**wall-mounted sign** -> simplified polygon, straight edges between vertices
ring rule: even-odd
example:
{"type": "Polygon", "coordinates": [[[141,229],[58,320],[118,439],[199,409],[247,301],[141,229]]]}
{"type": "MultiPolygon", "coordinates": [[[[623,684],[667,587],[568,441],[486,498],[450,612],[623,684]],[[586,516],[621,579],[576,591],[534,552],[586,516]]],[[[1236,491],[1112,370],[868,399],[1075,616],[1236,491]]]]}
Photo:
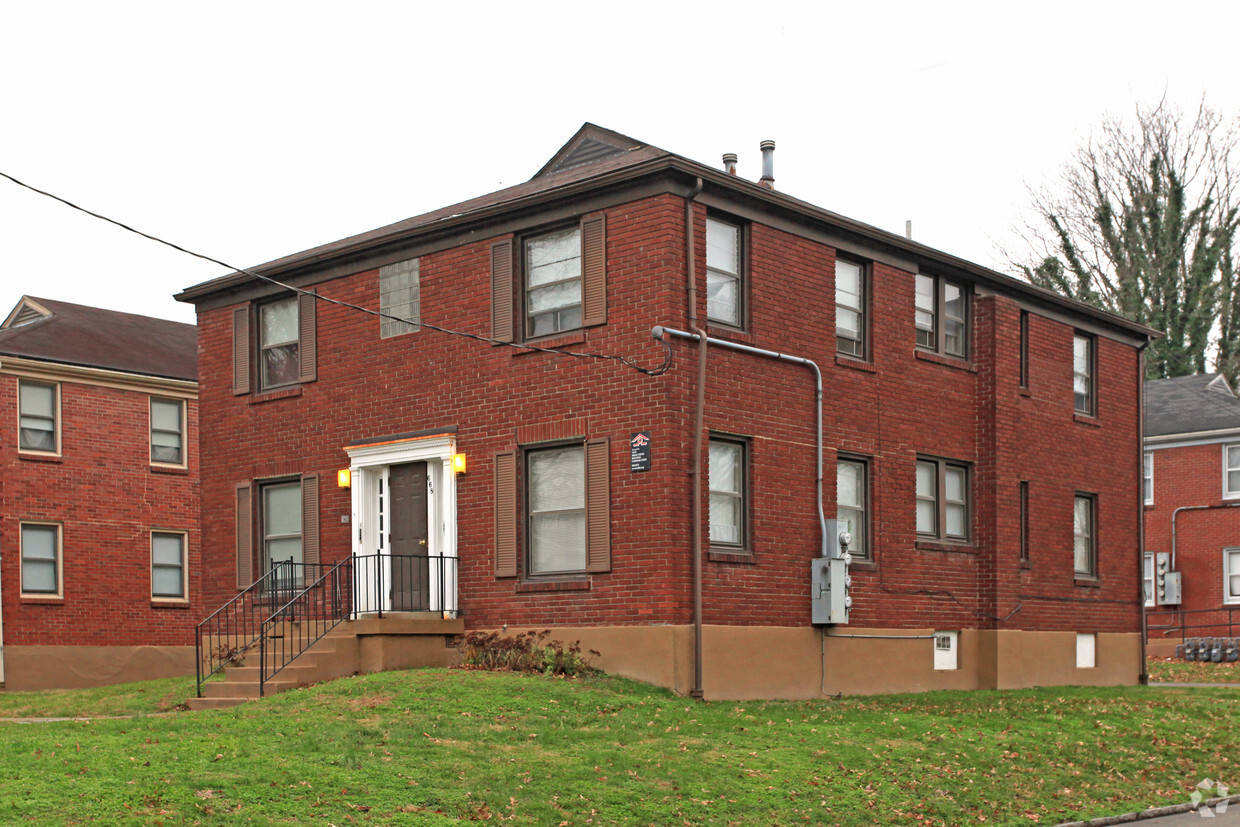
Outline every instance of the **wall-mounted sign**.
{"type": "Polygon", "coordinates": [[[630,472],[643,472],[651,470],[651,441],[649,432],[637,432],[630,435],[630,472]]]}

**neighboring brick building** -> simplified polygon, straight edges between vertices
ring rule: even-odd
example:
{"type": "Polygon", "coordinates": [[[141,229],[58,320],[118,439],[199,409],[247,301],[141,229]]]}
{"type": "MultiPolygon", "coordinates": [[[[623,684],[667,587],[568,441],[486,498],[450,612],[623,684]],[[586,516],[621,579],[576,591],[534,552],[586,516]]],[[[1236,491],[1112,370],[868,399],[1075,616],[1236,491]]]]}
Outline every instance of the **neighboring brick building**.
{"type": "Polygon", "coordinates": [[[914,242],[807,204],[766,187],[587,124],[530,182],[257,267],[254,272],[334,300],[422,322],[410,328],[238,273],[189,288],[177,297],[196,304],[199,319],[204,513],[237,515],[204,524],[203,590],[209,605],[221,604],[277,560],[331,563],[352,554],[429,552],[449,576],[418,598],[381,589],[383,606],[459,611],[469,629],[545,628],[599,650],[606,669],[714,698],[815,697],[823,693],[1136,682],[1140,671],[1140,351],[1151,331],[914,242]],[[821,368],[824,516],[849,518],[854,533],[850,623],[829,627],[811,624],[811,566],[826,546],[817,506],[815,373],[806,358],[821,368]],[[702,431],[696,429],[699,345],[681,335],[695,324],[708,333],[702,431]],[[701,509],[701,637],[695,636],[694,494],[701,509]],[[560,355],[485,340],[625,358],[649,370],[673,355],[668,371],[648,376],[615,360],[560,355]],[[694,486],[695,435],[702,439],[700,486],[694,486]],[[649,461],[629,445],[637,433],[648,437],[649,461]],[[336,487],[336,471],[352,469],[352,491],[336,487]],[[467,455],[467,474],[452,473],[456,455],[467,455]]]}
{"type": "Polygon", "coordinates": [[[1145,555],[1146,603],[1151,653],[1171,654],[1183,637],[1240,636],[1240,503],[1240,400],[1222,375],[1208,374],[1151,381],[1146,384],[1145,409],[1145,555]],[[1174,592],[1167,594],[1161,577],[1161,572],[1180,572],[1181,592],[1177,603],[1174,592]]]}
{"type": "Polygon", "coordinates": [[[189,673],[194,669],[193,630],[200,603],[197,574],[199,538],[195,328],[191,325],[25,296],[0,326],[0,619],[0,678],[9,689],[87,686],[189,673]]]}

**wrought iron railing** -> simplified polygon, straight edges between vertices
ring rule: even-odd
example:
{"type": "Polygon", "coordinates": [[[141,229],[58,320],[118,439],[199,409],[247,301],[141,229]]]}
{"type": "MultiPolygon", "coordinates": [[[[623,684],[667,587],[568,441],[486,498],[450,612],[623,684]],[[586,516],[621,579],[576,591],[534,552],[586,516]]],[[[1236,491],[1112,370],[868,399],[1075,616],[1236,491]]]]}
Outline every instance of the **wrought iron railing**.
{"type": "Polygon", "coordinates": [[[257,653],[260,667],[260,694],[264,694],[268,681],[344,620],[368,613],[415,612],[440,612],[446,617],[456,617],[457,558],[444,556],[375,554],[350,557],[331,567],[287,561],[275,562],[266,574],[199,624],[196,633],[197,695],[201,697],[204,682],[230,664],[243,660],[248,653],[257,653]]]}
{"type": "Polygon", "coordinates": [[[1196,637],[1206,634],[1217,636],[1235,637],[1240,634],[1240,606],[1204,609],[1183,610],[1179,609],[1151,611],[1147,609],[1144,616],[1145,633],[1148,641],[1179,638],[1182,643],[1189,637],[1196,637]],[[1156,619],[1165,619],[1169,622],[1156,622],[1156,619]],[[1199,630],[1217,630],[1212,632],[1205,632],[1199,630]]]}

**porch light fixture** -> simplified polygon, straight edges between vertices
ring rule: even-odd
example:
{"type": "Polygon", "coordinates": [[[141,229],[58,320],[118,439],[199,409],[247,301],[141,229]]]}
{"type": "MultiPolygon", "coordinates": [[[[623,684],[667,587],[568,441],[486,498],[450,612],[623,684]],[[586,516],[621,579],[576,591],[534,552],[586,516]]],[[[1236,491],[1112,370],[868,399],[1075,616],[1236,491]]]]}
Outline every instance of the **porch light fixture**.
{"type": "Polygon", "coordinates": [[[467,467],[467,459],[465,453],[455,453],[452,458],[452,463],[453,471],[457,474],[462,474],[466,473],[467,467]]]}
{"type": "Polygon", "coordinates": [[[351,484],[351,470],[346,468],[338,470],[337,475],[337,484],[339,488],[350,488],[351,484]]]}

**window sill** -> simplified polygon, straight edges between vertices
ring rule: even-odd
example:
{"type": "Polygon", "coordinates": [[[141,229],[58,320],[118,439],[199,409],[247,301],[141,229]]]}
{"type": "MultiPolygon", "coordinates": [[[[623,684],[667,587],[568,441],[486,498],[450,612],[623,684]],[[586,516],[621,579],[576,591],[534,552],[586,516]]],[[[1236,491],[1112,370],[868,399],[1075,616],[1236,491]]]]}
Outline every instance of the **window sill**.
{"type": "Polygon", "coordinates": [[[22,595],[19,603],[29,605],[63,605],[64,601],[64,596],[52,596],[22,595]]]}
{"type": "Polygon", "coordinates": [[[179,466],[158,465],[153,464],[149,466],[151,473],[186,476],[190,473],[187,467],[179,466]]]}
{"type": "Polygon", "coordinates": [[[918,550],[955,553],[972,554],[977,554],[977,550],[970,543],[964,542],[942,541],[918,539],[914,542],[914,547],[918,550]]]}
{"type": "Polygon", "coordinates": [[[1073,416],[1073,420],[1078,423],[1084,424],[1093,427],[1101,427],[1101,424],[1096,416],[1088,415],[1074,412],[1073,416]]]}
{"type": "Polygon", "coordinates": [[[736,550],[710,549],[707,554],[709,562],[714,562],[749,565],[755,565],[757,562],[754,556],[751,552],[736,550]]]}
{"type": "Polygon", "coordinates": [[[1030,389],[1026,387],[1021,387],[1019,390],[1019,396],[1026,398],[1032,398],[1033,395],[1030,389]]]}
{"type": "Polygon", "coordinates": [[[873,572],[878,570],[878,566],[875,560],[867,558],[857,559],[849,563],[849,571],[860,571],[873,572]]]}
{"type": "Polygon", "coordinates": [[[571,591],[591,591],[592,581],[588,578],[582,579],[534,581],[530,580],[518,582],[515,589],[516,593],[566,592],[571,591]]]}
{"type": "Polygon", "coordinates": [[[1021,570],[1029,571],[1033,569],[1033,566],[1031,560],[1022,560],[1018,563],[1021,570]]]}
{"type": "Polygon", "coordinates": [[[567,346],[585,343],[586,336],[584,328],[557,335],[515,343],[515,347],[510,348],[510,355],[516,357],[540,352],[526,349],[522,346],[542,348],[563,348],[567,346]]]}
{"type": "Polygon", "coordinates": [[[1095,577],[1082,576],[1078,574],[1074,576],[1074,586],[1078,587],[1093,588],[1100,588],[1102,583],[1095,577]]]}
{"type": "Polygon", "coordinates": [[[835,355],[835,365],[863,372],[872,373],[878,373],[877,367],[872,362],[844,355],[835,355]]]}
{"type": "Polygon", "coordinates": [[[925,350],[915,349],[914,354],[916,359],[929,362],[947,367],[972,373],[977,373],[977,368],[972,362],[958,357],[947,356],[925,350]]]}
{"type": "Polygon", "coordinates": [[[173,599],[157,599],[153,598],[150,602],[150,608],[161,609],[188,610],[191,607],[189,602],[185,600],[173,599]]]}
{"type": "Polygon", "coordinates": [[[250,405],[260,404],[281,399],[300,397],[302,394],[302,388],[299,384],[298,386],[273,390],[257,394],[251,394],[248,401],[250,405]]]}
{"type": "Polygon", "coordinates": [[[47,454],[27,453],[19,451],[18,456],[19,460],[36,462],[53,463],[63,463],[63,457],[59,454],[47,454]]]}
{"type": "Polygon", "coordinates": [[[707,322],[706,331],[709,336],[723,339],[729,341],[743,344],[754,345],[756,342],[756,338],[753,333],[745,331],[741,329],[721,325],[717,323],[707,322]]]}

